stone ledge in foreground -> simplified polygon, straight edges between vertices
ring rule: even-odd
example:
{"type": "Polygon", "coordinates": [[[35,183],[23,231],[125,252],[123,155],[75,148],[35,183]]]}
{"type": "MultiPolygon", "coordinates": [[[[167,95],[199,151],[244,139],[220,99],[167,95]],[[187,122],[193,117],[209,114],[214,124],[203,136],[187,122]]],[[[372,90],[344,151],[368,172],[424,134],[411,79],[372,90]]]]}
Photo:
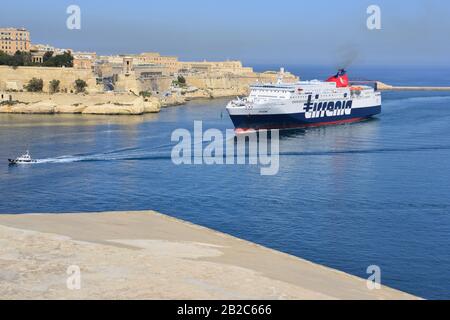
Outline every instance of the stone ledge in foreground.
{"type": "Polygon", "coordinates": [[[416,297],[384,286],[379,290],[368,291],[365,280],[221,233],[150,211],[140,212],[127,212],[64,214],[0,215],[0,299],[416,299],[416,297]],[[67,290],[67,267],[77,265],[81,270],[81,290],[67,290]]]}

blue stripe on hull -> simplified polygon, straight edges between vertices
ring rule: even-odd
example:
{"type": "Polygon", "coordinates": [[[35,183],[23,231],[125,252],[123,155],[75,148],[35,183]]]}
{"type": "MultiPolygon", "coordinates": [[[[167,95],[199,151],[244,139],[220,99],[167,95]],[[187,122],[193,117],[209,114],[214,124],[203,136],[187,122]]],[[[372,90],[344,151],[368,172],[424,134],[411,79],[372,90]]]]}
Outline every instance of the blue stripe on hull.
{"type": "Polygon", "coordinates": [[[323,116],[325,117],[306,119],[304,113],[287,114],[261,115],[229,115],[236,129],[258,129],[291,128],[298,128],[310,126],[318,126],[322,124],[345,122],[349,122],[353,119],[357,120],[360,119],[368,118],[377,114],[381,113],[381,106],[374,106],[376,107],[357,108],[353,109],[350,115],[335,116],[331,117],[323,116]]]}

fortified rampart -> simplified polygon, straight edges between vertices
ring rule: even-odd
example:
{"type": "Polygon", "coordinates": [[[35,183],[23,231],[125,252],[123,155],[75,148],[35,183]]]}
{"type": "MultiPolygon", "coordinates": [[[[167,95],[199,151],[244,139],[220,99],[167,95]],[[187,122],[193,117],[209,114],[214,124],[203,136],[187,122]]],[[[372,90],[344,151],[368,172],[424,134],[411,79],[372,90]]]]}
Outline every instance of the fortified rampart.
{"type": "Polygon", "coordinates": [[[16,67],[0,66],[0,90],[3,91],[9,90],[18,91],[25,90],[25,87],[32,78],[42,79],[44,85],[43,92],[49,92],[49,82],[53,80],[60,80],[60,90],[64,92],[70,92],[75,90],[75,81],[79,79],[84,80],[88,86],[86,90],[89,92],[97,92],[102,90],[102,87],[97,85],[95,77],[91,70],[87,69],[61,68],[53,67],[16,67]]]}

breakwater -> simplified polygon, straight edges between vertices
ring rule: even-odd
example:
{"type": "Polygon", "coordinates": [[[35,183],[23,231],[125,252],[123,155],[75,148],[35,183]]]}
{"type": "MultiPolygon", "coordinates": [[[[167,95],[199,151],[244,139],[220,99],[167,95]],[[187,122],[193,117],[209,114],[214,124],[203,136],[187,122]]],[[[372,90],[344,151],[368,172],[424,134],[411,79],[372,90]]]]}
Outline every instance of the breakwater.
{"type": "Polygon", "coordinates": [[[450,86],[393,86],[376,80],[375,85],[377,90],[384,91],[450,91],[450,86]]]}

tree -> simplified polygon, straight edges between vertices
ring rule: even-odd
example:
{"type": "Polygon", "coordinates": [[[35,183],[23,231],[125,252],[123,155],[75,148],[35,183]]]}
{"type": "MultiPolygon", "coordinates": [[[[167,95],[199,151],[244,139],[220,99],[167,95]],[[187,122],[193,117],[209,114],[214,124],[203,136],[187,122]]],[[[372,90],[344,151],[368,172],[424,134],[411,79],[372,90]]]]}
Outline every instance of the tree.
{"type": "Polygon", "coordinates": [[[152,95],[153,94],[149,91],[143,91],[139,92],[139,95],[145,98],[151,97],[152,95]]]}
{"type": "Polygon", "coordinates": [[[31,53],[22,51],[18,51],[13,55],[9,55],[4,52],[0,51],[0,65],[6,65],[14,67],[40,65],[50,67],[73,67],[73,57],[70,52],[66,52],[60,55],[53,56],[53,52],[46,52],[43,57],[43,64],[33,63],[31,53]]]}
{"type": "Polygon", "coordinates": [[[179,75],[176,80],[174,80],[172,81],[172,85],[176,87],[186,87],[186,79],[181,75],[179,75]]]}
{"type": "Polygon", "coordinates": [[[19,51],[18,51],[13,55],[9,55],[1,50],[0,55],[0,65],[5,65],[15,67],[24,66],[28,66],[33,65],[32,63],[31,54],[27,52],[19,51]]]}
{"type": "Polygon", "coordinates": [[[48,51],[44,54],[43,59],[43,63],[45,63],[53,57],[53,53],[52,51],[48,51]]]}
{"type": "Polygon", "coordinates": [[[10,56],[3,51],[0,51],[0,65],[9,65],[10,57],[10,56]]]}
{"type": "Polygon", "coordinates": [[[43,81],[42,79],[32,78],[25,87],[27,91],[32,92],[41,92],[43,89],[43,81]]]}
{"type": "Polygon", "coordinates": [[[32,61],[31,54],[28,52],[21,51],[17,51],[14,55],[13,57],[15,66],[30,66],[32,65],[32,61]]]}
{"type": "Polygon", "coordinates": [[[53,79],[55,80],[51,80],[49,84],[49,89],[50,93],[54,93],[59,92],[60,84],[60,80],[59,80],[53,79]]]}
{"type": "Polygon", "coordinates": [[[43,66],[52,67],[73,67],[73,57],[70,52],[64,52],[63,54],[54,56],[52,52],[50,57],[50,53],[45,53],[44,58],[43,66]]]}
{"type": "Polygon", "coordinates": [[[87,84],[84,80],[80,79],[78,79],[75,81],[75,85],[76,93],[78,93],[85,92],[86,86],[87,88],[87,84]]]}
{"type": "Polygon", "coordinates": [[[181,75],[179,75],[177,79],[178,83],[182,85],[186,85],[186,79],[181,75]]]}

